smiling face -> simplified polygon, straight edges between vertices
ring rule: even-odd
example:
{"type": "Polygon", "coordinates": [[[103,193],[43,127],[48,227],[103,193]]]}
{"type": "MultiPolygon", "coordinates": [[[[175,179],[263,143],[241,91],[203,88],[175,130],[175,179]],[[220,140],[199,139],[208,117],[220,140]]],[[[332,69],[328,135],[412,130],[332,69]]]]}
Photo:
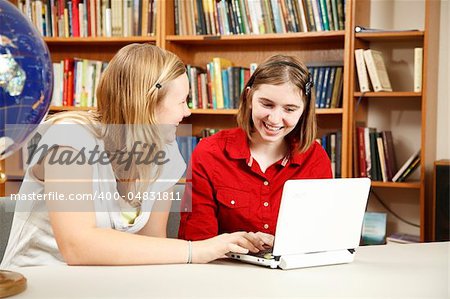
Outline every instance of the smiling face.
{"type": "Polygon", "coordinates": [[[283,142],[285,136],[289,134],[295,127],[299,121],[304,109],[304,102],[301,93],[297,87],[289,83],[285,83],[280,85],[261,84],[253,93],[251,104],[252,118],[255,132],[252,135],[256,142],[260,142],[280,144],[283,142]]]}
{"type": "Polygon", "coordinates": [[[189,83],[187,75],[184,74],[167,83],[167,92],[158,105],[156,109],[156,116],[158,125],[162,125],[166,141],[173,141],[175,138],[176,128],[183,119],[191,114],[187,104],[187,98],[189,91],[189,83]]]}

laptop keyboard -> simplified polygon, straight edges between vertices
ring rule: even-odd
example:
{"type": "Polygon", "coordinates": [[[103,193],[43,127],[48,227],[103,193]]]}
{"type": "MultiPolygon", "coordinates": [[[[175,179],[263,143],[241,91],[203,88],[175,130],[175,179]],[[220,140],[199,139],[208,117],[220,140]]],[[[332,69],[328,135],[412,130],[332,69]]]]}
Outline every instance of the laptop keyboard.
{"type": "Polygon", "coordinates": [[[248,255],[249,255],[261,258],[270,259],[274,259],[274,256],[272,254],[273,251],[271,247],[270,249],[263,250],[256,253],[249,252],[248,255]]]}

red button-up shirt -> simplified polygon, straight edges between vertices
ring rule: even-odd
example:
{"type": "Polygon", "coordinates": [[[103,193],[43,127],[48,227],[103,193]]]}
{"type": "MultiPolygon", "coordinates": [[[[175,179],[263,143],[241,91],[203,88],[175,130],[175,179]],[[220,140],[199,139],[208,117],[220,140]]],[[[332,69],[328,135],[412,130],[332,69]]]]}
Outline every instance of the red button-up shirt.
{"type": "Polygon", "coordinates": [[[203,140],[197,145],[192,155],[188,173],[187,186],[192,182],[192,188],[187,187],[183,199],[179,234],[179,238],[190,240],[200,240],[212,237],[222,233],[241,231],[255,232],[259,231],[275,235],[275,231],[284,182],[291,179],[331,178],[332,174],[330,161],[326,153],[318,143],[314,143],[305,153],[292,155],[290,159],[284,158],[267,168],[266,173],[262,172],[256,160],[251,157],[247,136],[242,129],[224,130],[203,140]],[[192,212],[182,212],[190,210],[192,202],[192,212]]]}

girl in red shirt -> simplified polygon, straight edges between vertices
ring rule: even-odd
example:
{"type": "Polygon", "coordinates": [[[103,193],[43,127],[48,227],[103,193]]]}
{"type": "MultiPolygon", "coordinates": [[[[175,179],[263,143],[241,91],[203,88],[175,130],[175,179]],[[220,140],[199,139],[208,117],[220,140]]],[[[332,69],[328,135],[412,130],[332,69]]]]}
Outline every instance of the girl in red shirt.
{"type": "Polygon", "coordinates": [[[188,240],[202,240],[219,234],[240,231],[252,232],[264,242],[264,233],[274,235],[277,221],[283,186],[288,179],[332,178],[332,174],[330,161],[325,151],[315,140],[316,134],[315,100],[311,75],[304,64],[297,57],[276,55],[269,58],[258,67],[247,83],[241,95],[237,119],[239,128],[222,131],[201,141],[194,150],[188,172],[187,186],[183,200],[179,237],[188,240]]]}

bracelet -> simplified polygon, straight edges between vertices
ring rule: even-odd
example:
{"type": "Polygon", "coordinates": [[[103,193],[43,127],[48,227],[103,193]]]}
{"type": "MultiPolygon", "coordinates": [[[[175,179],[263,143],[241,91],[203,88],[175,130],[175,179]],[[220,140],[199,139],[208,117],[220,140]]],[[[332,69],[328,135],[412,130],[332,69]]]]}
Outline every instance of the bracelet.
{"type": "Polygon", "coordinates": [[[187,264],[191,264],[192,262],[192,242],[190,241],[188,241],[188,257],[187,264]]]}

